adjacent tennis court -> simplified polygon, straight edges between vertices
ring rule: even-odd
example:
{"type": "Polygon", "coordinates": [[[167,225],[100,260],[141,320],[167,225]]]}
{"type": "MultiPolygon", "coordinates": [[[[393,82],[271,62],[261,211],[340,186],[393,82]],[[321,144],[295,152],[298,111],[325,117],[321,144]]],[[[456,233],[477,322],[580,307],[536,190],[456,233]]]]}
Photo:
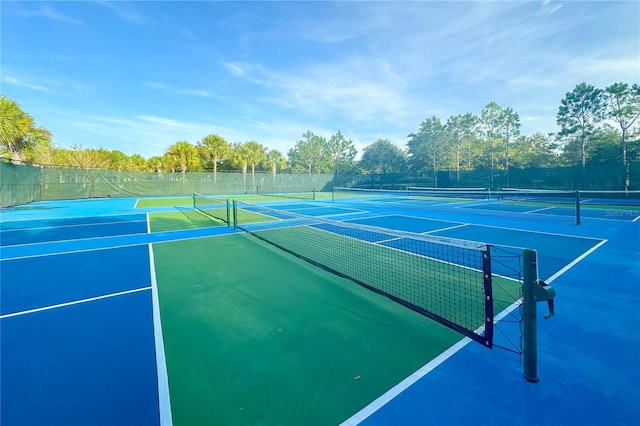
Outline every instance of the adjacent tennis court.
{"type": "Polygon", "coordinates": [[[637,284],[640,280],[640,229],[633,206],[597,208],[577,225],[560,212],[536,215],[516,207],[504,214],[487,206],[507,206],[512,201],[439,196],[426,201],[397,194],[316,194],[293,200],[274,190],[254,197],[200,198],[119,199],[32,203],[31,209],[4,209],[0,226],[0,297],[1,424],[167,424],[184,425],[225,424],[451,424],[627,424],[640,421],[637,358],[640,354],[637,284]],[[537,276],[556,289],[555,316],[546,322],[547,303],[538,303],[537,360],[540,382],[532,384],[523,379],[522,352],[522,248],[537,251],[537,276]]]}

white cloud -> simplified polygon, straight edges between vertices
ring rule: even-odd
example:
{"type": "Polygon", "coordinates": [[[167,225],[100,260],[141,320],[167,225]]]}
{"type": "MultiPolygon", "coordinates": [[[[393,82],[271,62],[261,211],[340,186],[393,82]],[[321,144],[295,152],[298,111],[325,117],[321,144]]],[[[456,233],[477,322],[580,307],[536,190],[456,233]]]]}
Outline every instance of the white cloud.
{"type": "Polygon", "coordinates": [[[161,90],[173,94],[181,95],[194,96],[208,98],[213,97],[210,91],[202,89],[189,89],[177,88],[163,83],[155,82],[145,82],[144,85],[149,88],[154,89],[161,90]]]}
{"type": "Polygon", "coordinates": [[[33,84],[23,81],[22,81],[10,76],[3,75],[2,78],[2,82],[13,85],[17,86],[26,87],[33,90],[42,91],[49,91],[49,89],[45,88],[45,87],[33,84]]]}
{"type": "Polygon", "coordinates": [[[223,62],[224,67],[233,74],[237,76],[242,76],[246,74],[246,71],[242,65],[236,64],[228,62],[223,62]]]}
{"type": "Polygon", "coordinates": [[[37,8],[31,9],[23,9],[18,12],[20,16],[29,17],[40,17],[79,25],[83,24],[83,21],[70,17],[59,12],[54,9],[49,5],[44,4],[37,8]]]}
{"type": "Polygon", "coordinates": [[[92,3],[98,4],[111,10],[119,17],[123,20],[130,23],[140,26],[142,26],[148,23],[149,19],[145,16],[141,14],[131,6],[131,4],[120,1],[95,1],[92,3]]]}

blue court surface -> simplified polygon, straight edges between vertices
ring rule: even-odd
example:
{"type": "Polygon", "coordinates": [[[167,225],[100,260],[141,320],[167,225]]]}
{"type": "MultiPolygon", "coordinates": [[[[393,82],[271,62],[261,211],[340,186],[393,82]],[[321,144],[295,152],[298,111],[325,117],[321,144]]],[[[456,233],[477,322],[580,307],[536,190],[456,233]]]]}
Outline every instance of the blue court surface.
{"type": "MultiPolygon", "coordinates": [[[[463,337],[447,351],[342,420],[344,425],[627,425],[640,424],[640,229],[636,216],[587,212],[578,226],[559,211],[536,212],[512,210],[503,216],[497,206],[455,206],[424,209],[400,203],[316,200],[267,203],[271,206],[294,213],[407,232],[488,243],[500,252],[532,247],[538,252],[538,276],[557,290],[554,318],[542,320],[547,304],[538,304],[538,365],[540,382],[533,384],[523,379],[520,355],[500,348],[488,349],[463,337]]],[[[41,202],[0,211],[0,425],[171,425],[172,415],[152,245],[173,240],[221,238],[241,231],[225,226],[177,231],[151,232],[149,215],[172,208],[135,208],[136,199],[41,202]]],[[[382,231],[376,243],[394,247],[400,240],[384,240],[382,231]]],[[[321,419],[309,419],[309,424],[324,424],[321,419]]],[[[332,232],[329,224],[316,225],[332,232]]]]}

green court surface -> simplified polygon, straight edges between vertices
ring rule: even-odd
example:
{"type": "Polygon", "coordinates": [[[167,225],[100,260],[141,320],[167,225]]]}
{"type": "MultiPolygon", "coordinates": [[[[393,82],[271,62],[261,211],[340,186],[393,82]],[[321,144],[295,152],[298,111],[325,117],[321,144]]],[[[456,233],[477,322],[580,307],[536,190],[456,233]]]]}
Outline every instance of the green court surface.
{"type": "Polygon", "coordinates": [[[193,197],[163,197],[161,198],[142,198],[138,199],[136,204],[136,208],[168,207],[185,206],[193,206],[193,197]]]}
{"type": "Polygon", "coordinates": [[[338,424],[459,341],[459,334],[392,301],[280,251],[244,233],[185,241],[167,242],[153,245],[160,304],[173,423],[186,425],[305,424],[338,424]]]}
{"type": "Polygon", "coordinates": [[[149,214],[150,232],[157,232],[178,230],[202,228],[206,227],[226,225],[223,221],[215,219],[202,213],[197,210],[185,209],[179,209],[175,211],[151,213],[149,214]]]}

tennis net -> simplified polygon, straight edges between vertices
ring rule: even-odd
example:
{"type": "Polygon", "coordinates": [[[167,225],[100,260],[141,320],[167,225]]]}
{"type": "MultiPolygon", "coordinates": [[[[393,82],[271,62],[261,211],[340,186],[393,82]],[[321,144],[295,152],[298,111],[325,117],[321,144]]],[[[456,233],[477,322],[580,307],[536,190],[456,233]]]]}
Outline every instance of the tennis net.
{"type": "Polygon", "coordinates": [[[230,215],[231,212],[229,200],[220,198],[211,197],[193,192],[193,208],[208,216],[221,220],[230,226],[232,222],[230,215]]]}
{"type": "Polygon", "coordinates": [[[365,202],[386,203],[390,205],[397,204],[408,209],[417,209],[438,211],[448,213],[511,217],[519,218],[525,215],[531,218],[559,221],[579,221],[579,208],[575,191],[551,191],[516,189],[493,191],[481,188],[445,189],[410,187],[405,190],[387,190],[335,187],[332,197],[333,202],[352,202],[360,203],[365,202]]]}
{"type": "Polygon", "coordinates": [[[481,243],[415,234],[316,217],[311,217],[234,200],[235,226],[264,241],[319,267],[355,282],[455,330],[488,347],[493,347],[494,309],[503,309],[520,297],[519,270],[512,280],[493,277],[491,269],[491,246],[481,243]],[[492,283],[497,279],[504,282],[495,291],[492,283]]]}
{"type": "Polygon", "coordinates": [[[292,191],[286,188],[280,187],[268,187],[264,186],[262,187],[256,187],[256,194],[259,195],[287,198],[299,199],[314,200],[316,199],[316,193],[314,188],[309,191],[292,191]]]}
{"type": "Polygon", "coordinates": [[[340,199],[354,198],[362,200],[390,202],[397,201],[401,202],[425,200],[455,201],[484,200],[490,199],[492,193],[487,189],[481,188],[459,189],[440,189],[417,187],[409,187],[404,190],[371,189],[365,188],[355,188],[335,187],[333,190],[333,200],[340,199]]]}

